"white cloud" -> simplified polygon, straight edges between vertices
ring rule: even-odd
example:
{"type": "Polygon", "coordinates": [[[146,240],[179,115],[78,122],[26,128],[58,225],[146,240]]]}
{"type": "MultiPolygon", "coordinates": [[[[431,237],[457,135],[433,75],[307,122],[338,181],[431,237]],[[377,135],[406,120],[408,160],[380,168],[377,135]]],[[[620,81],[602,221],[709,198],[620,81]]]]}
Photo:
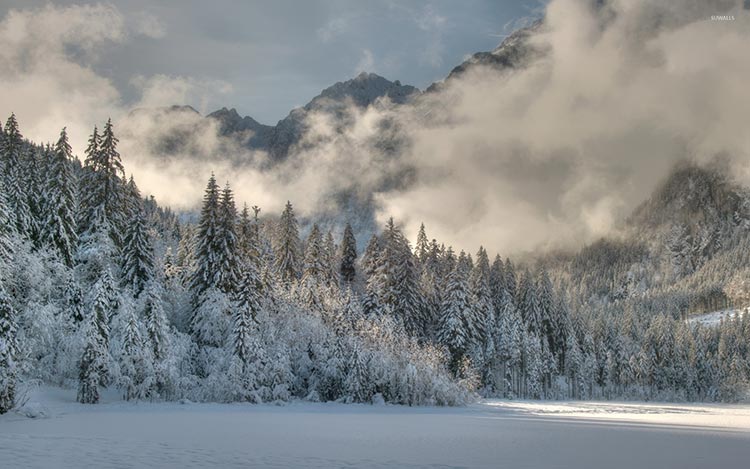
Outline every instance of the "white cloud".
{"type": "Polygon", "coordinates": [[[361,53],[361,57],[355,68],[355,73],[366,72],[375,72],[375,62],[373,54],[370,49],[363,49],[361,53]]]}
{"type": "Polygon", "coordinates": [[[348,31],[350,27],[350,18],[346,17],[338,17],[330,20],[323,26],[316,31],[317,36],[322,42],[327,43],[348,31]]]}

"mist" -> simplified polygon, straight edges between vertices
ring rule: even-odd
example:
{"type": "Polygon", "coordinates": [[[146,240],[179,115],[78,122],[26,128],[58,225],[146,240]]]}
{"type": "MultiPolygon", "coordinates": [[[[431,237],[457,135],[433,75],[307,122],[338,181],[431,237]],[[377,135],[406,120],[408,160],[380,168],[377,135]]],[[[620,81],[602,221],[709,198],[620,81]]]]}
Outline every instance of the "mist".
{"type": "Polygon", "coordinates": [[[343,129],[326,114],[309,113],[306,136],[285,161],[270,166],[267,153],[249,150],[236,141],[221,137],[216,124],[189,110],[168,113],[161,107],[188,102],[205,114],[205,96],[228,93],[232,88],[219,79],[168,76],[134,77],[131,84],[139,90],[140,101],[125,103],[110,79],[92,70],[98,55],[138,34],[164,35],[155,19],[131,20],[109,5],[50,7],[13,12],[0,22],[0,38],[5,43],[0,64],[0,97],[5,113],[16,112],[25,136],[37,141],[50,141],[67,125],[75,149],[80,155],[93,125],[113,117],[126,170],[134,175],[142,191],[177,209],[196,208],[210,172],[232,185],[239,201],[261,206],[265,213],[277,213],[289,199],[304,217],[338,210],[334,198],[341,191],[374,203],[379,223],[393,215],[412,240],[423,221],[431,238],[473,252],[481,245],[504,255],[542,248],[573,247],[613,232],[625,215],[646,198],[679,159],[707,161],[719,154],[730,155],[734,176],[746,181],[750,136],[749,54],[750,17],[739,1],[614,1],[552,0],[545,8],[543,25],[530,37],[531,45],[542,54],[527,68],[507,71],[475,67],[457,79],[448,80],[438,92],[424,94],[414,106],[396,106],[384,101],[365,110],[351,106],[343,129]],[[180,142],[165,157],[162,140],[178,134],[180,142]],[[399,142],[397,153],[382,141],[399,142]],[[715,15],[732,16],[734,20],[712,20],[715,15]],[[135,108],[158,110],[132,113],[135,108]]]}

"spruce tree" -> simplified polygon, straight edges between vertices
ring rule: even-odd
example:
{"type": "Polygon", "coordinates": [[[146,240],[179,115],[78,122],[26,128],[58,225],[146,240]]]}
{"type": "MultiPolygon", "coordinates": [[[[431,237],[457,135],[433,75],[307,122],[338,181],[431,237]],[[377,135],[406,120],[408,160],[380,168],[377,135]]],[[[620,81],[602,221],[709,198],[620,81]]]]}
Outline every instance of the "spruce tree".
{"type": "Polygon", "coordinates": [[[44,182],[41,177],[41,164],[40,160],[45,157],[43,147],[29,146],[25,152],[22,167],[22,182],[24,185],[24,191],[26,195],[26,203],[28,207],[29,217],[27,231],[28,237],[36,247],[41,246],[41,228],[44,221],[42,204],[43,202],[43,190],[44,182]]]}
{"type": "Polygon", "coordinates": [[[9,264],[13,255],[16,236],[15,224],[13,222],[12,217],[2,181],[0,179],[0,273],[2,270],[3,266],[9,264]]]}
{"type": "Polygon", "coordinates": [[[153,276],[154,264],[152,243],[146,226],[145,211],[140,207],[138,211],[130,221],[124,238],[124,242],[121,256],[122,280],[123,284],[131,288],[134,296],[138,296],[153,276]]]}
{"type": "Polygon", "coordinates": [[[468,282],[465,270],[458,265],[449,276],[443,298],[438,327],[438,341],[449,348],[451,355],[451,368],[454,373],[458,373],[460,365],[466,354],[471,341],[471,318],[472,314],[468,282]]]}
{"type": "Polygon", "coordinates": [[[503,272],[505,291],[513,300],[518,307],[517,294],[517,280],[514,267],[510,259],[506,258],[504,265],[504,270],[503,272]]]}
{"type": "Polygon", "coordinates": [[[554,296],[553,288],[549,276],[545,270],[542,270],[537,281],[537,300],[539,309],[540,329],[540,333],[545,339],[548,345],[552,350],[556,349],[555,345],[554,324],[553,324],[555,312],[556,300],[554,296]]]}
{"type": "Polygon", "coordinates": [[[118,140],[115,136],[112,123],[110,118],[105,125],[100,139],[95,128],[86,151],[83,175],[81,182],[81,225],[78,231],[82,233],[92,230],[99,216],[106,219],[109,229],[108,234],[116,247],[120,248],[127,219],[126,194],[124,176],[124,170],[117,147],[118,140]]]}
{"type": "Polygon", "coordinates": [[[490,269],[488,256],[484,248],[480,247],[477,256],[477,260],[471,272],[469,281],[470,289],[470,297],[472,305],[472,338],[478,350],[475,360],[482,373],[481,377],[484,385],[491,385],[492,359],[495,353],[494,348],[495,343],[493,337],[496,321],[489,283],[490,269]]]}
{"type": "Polygon", "coordinates": [[[323,240],[323,262],[325,266],[324,276],[324,280],[327,285],[332,285],[339,286],[339,279],[336,250],[337,248],[331,231],[329,230],[323,240]]]}
{"type": "Polygon", "coordinates": [[[163,304],[161,296],[162,290],[157,280],[151,280],[144,292],[146,296],[144,303],[144,314],[146,329],[152,352],[155,361],[160,362],[166,358],[169,345],[168,322],[164,312],[163,304]]]}
{"type": "Polygon", "coordinates": [[[79,284],[74,275],[70,275],[68,278],[64,288],[63,303],[67,317],[75,324],[81,323],[85,318],[85,307],[83,293],[79,284]]]}
{"type": "Polygon", "coordinates": [[[41,227],[41,238],[43,242],[55,248],[61,259],[67,266],[72,266],[78,239],[77,237],[75,215],[76,210],[75,187],[75,182],[71,165],[73,158],[65,127],[63,128],[52,153],[46,178],[46,189],[43,202],[44,222],[41,227]]]}
{"type": "Polygon", "coordinates": [[[114,286],[109,273],[106,269],[94,287],[92,304],[85,328],[85,345],[79,368],[79,379],[78,402],[95,404],[99,401],[99,388],[107,385],[109,381],[109,322],[114,312],[114,286]]]}
{"type": "Polygon", "coordinates": [[[379,277],[378,269],[380,253],[379,240],[377,236],[373,235],[368,243],[361,260],[361,266],[366,282],[365,294],[363,300],[363,310],[368,315],[381,313],[382,309],[378,297],[381,280],[379,277]]]}
{"type": "Polygon", "coordinates": [[[217,233],[218,241],[218,269],[219,267],[217,287],[223,292],[230,295],[234,293],[237,287],[240,277],[241,257],[236,229],[237,225],[237,212],[232,191],[228,183],[221,194],[219,202],[219,221],[217,233]]]}
{"type": "Polygon", "coordinates": [[[28,203],[28,194],[24,182],[24,164],[27,147],[19,130],[15,116],[13,113],[7,120],[5,128],[5,148],[3,162],[3,181],[5,188],[6,198],[12,222],[16,232],[25,237],[30,237],[33,223],[32,216],[28,203]]]}
{"type": "Polygon", "coordinates": [[[367,281],[372,283],[372,287],[380,305],[389,308],[404,325],[407,331],[411,334],[420,336],[424,335],[426,328],[426,309],[419,285],[419,279],[414,257],[408,242],[391,218],[381,236],[378,264],[374,276],[367,281]]]}
{"type": "Polygon", "coordinates": [[[281,217],[276,238],[275,247],[275,269],[277,274],[282,281],[287,284],[297,280],[299,273],[299,247],[300,243],[299,238],[298,226],[291,202],[287,202],[281,217]]]}
{"type": "Polygon", "coordinates": [[[541,314],[535,284],[528,269],[523,275],[518,290],[518,299],[517,303],[523,320],[528,331],[534,334],[541,334],[541,314]]]}
{"type": "Polygon", "coordinates": [[[339,271],[340,277],[344,285],[351,285],[356,276],[356,261],[357,257],[356,240],[351,225],[347,223],[344,232],[340,248],[340,264],[339,271]]]}
{"type": "Polygon", "coordinates": [[[9,298],[0,284],[0,414],[4,414],[14,407],[16,395],[16,386],[18,371],[19,348],[17,341],[17,327],[15,318],[16,314],[9,298]]]}
{"type": "Polygon", "coordinates": [[[148,360],[141,336],[139,322],[134,310],[130,309],[124,331],[122,354],[120,358],[120,386],[123,390],[123,396],[124,400],[143,399],[149,395],[151,385],[148,367],[148,360]]]}
{"type": "Polygon", "coordinates": [[[219,189],[213,173],[209,180],[205,191],[199,224],[194,238],[195,244],[194,252],[195,262],[195,268],[191,280],[191,288],[195,304],[202,293],[211,288],[216,287],[219,281],[220,261],[220,252],[221,248],[219,237],[221,219],[219,211],[219,189]]]}
{"type": "Polygon", "coordinates": [[[426,260],[430,251],[430,247],[428,239],[426,233],[424,223],[422,223],[419,230],[415,247],[415,254],[418,261],[423,264],[426,260]]]}
{"type": "Polygon", "coordinates": [[[326,266],[324,265],[322,240],[318,225],[314,224],[308,237],[305,248],[304,265],[303,276],[302,278],[304,282],[312,281],[319,284],[324,277],[326,266]]]}

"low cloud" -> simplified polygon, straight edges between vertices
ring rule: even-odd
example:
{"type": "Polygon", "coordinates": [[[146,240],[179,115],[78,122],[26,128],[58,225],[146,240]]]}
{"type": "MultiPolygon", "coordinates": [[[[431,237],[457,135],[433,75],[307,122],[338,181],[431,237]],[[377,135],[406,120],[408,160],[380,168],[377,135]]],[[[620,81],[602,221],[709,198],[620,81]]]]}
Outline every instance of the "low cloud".
{"type": "MultiPolygon", "coordinates": [[[[79,152],[93,124],[114,116],[126,169],[133,172],[143,190],[177,209],[197,206],[210,171],[236,189],[238,201],[260,205],[266,213],[278,213],[286,200],[292,200],[302,215],[336,211],[341,193],[375,204],[379,221],[396,216],[413,240],[420,223],[425,222],[430,236],[473,253],[480,244],[503,255],[543,247],[577,246],[615,230],[619,220],[645,199],[678,159],[708,160],[719,154],[732,155],[738,177],[749,174],[745,162],[750,154],[750,96],[746,91],[750,76],[750,19],[738,1],[675,2],[554,0],[545,7],[544,24],[530,39],[533,47],[546,52],[525,69],[502,72],[477,66],[436,92],[425,94],[415,106],[394,106],[382,101],[367,109],[349,108],[346,126],[323,112],[306,115],[307,134],[285,161],[269,169],[269,156],[220,136],[218,125],[187,109],[129,113],[111,82],[90,67],[100,49],[117,45],[135,33],[112,6],[49,8],[9,14],[0,24],[0,39],[10,46],[2,48],[0,101],[17,112],[26,135],[36,140],[52,139],[64,124],[74,128],[79,152]],[[53,40],[33,31],[49,22],[53,40]],[[711,21],[711,15],[734,15],[735,21],[711,21]],[[109,26],[88,28],[89,23],[103,21],[109,26]]],[[[151,108],[189,102],[201,104],[201,97],[229,91],[225,82],[187,77],[134,77],[131,84],[141,91],[139,106],[151,108]]],[[[430,27],[444,28],[433,19],[430,27]]]]}

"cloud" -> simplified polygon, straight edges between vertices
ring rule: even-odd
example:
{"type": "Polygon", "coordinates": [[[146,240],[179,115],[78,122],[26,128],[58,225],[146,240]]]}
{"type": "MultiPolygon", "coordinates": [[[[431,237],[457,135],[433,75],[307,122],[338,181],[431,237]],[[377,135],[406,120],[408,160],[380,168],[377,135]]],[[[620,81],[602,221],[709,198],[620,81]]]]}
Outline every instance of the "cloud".
{"type": "Polygon", "coordinates": [[[154,39],[158,39],[163,38],[166,34],[166,28],[163,22],[157,17],[146,12],[139,12],[133,16],[131,29],[136,34],[145,36],[154,39]]]}
{"type": "Polygon", "coordinates": [[[131,79],[131,84],[137,88],[141,97],[137,107],[162,107],[190,103],[198,103],[200,112],[206,112],[206,103],[219,95],[226,95],[232,91],[232,85],[222,80],[208,79],[198,79],[191,77],[176,77],[160,74],[149,77],[137,75],[131,79]]]}
{"type": "MultiPolygon", "coordinates": [[[[346,109],[346,126],[324,113],[309,113],[305,123],[309,132],[285,162],[264,171],[269,155],[247,150],[238,142],[220,137],[216,124],[189,110],[128,113],[111,81],[92,70],[99,52],[129,39],[129,21],[109,6],[51,7],[9,14],[0,24],[0,41],[13,46],[0,49],[0,102],[17,112],[26,135],[38,140],[52,139],[64,124],[75,130],[79,150],[93,124],[114,115],[126,169],[133,172],[142,190],[179,209],[197,205],[210,170],[236,190],[238,201],[261,205],[265,213],[277,213],[291,199],[303,216],[340,210],[340,193],[375,204],[380,222],[395,215],[412,238],[423,221],[430,236],[473,253],[480,244],[504,255],[545,246],[576,246],[614,230],[623,216],[645,199],[678,158],[691,157],[705,161],[717,154],[733,155],[737,177],[748,175],[750,104],[750,58],[745,51],[750,39],[750,19],[735,1],[696,2],[689,0],[656,3],[645,0],[554,0],[545,7],[545,22],[529,43],[545,53],[527,68],[503,72],[478,66],[446,84],[441,91],[424,95],[415,106],[392,106],[383,101],[366,109],[346,109]],[[733,14],[735,22],[710,21],[716,14],[733,14]],[[51,36],[38,33],[46,26],[51,36]]],[[[216,80],[159,75],[132,79],[144,108],[186,102],[228,91],[228,85],[216,80]]],[[[358,69],[373,69],[374,55],[365,48],[358,69]]],[[[447,24],[433,19],[431,28],[445,29],[447,24]]]]}
{"type": "Polygon", "coordinates": [[[322,42],[327,43],[349,30],[351,21],[349,17],[337,17],[330,20],[323,26],[316,31],[317,36],[322,42]]]}
{"type": "Polygon", "coordinates": [[[80,143],[89,126],[80,121],[104,120],[110,109],[119,107],[119,94],[110,81],[96,74],[91,68],[102,48],[126,40],[127,32],[122,15],[113,6],[97,4],[81,6],[57,7],[51,5],[35,10],[12,10],[0,23],[0,83],[0,100],[5,113],[16,112],[26,135],[40,141],[54,138],[62,126],[67,125],[69,132],[80,143]]]}
{"type": "Polygon", "coordinates": [[[481,244],[502,252],[533,249],[542,246],[575,246],[611,231],[627,212],[644,200],[677,159],[688,157],[707,160],[720,153],[732,154],[738,162],[748,161],[750,137],[740,129],[750,118],[750,96],[745,92],[750,73],[750,58],[741,46],[750,42],[750,20],[736,2],[671,2],[667,5],[635,0],[613,1],[597,9],[587,1],[555,0],[547,6],[544,28],[531,39],[537,49],[549,51],[529,68],[503,73],[479,67],[448,83],[443,92],[426,96],[420,107],[398,117],[412,139],[406,158],[417,170],[416,184],[405,190],[381,194],[381,220],[394,213],[403,220],[412,237],[423,220],[433,236],[458,246],[474,249],[481,244]],[[737,19],[730,24],[710,21],[710,15],[732,12],[737,19]]]}
{"type": "Polygon", "coordinates": [[[363,49],[361,57],[355,68],[355,74],[363,72],[371,72],[375,71],[375,62],[373,54],[369,49],[363,49]]]}

